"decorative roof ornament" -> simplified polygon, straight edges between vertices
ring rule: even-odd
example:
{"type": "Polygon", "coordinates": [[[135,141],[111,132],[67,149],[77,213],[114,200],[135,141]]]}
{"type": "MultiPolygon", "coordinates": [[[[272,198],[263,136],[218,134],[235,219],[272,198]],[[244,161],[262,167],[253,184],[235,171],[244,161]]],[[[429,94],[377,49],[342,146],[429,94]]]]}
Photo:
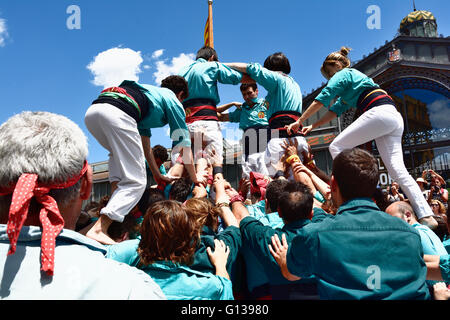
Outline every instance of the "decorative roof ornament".
{"type": "Polygon", "coordinates": [[[437,37],[437,24],[436,19],[432,13],[428,11],[422,10],[417,10],[414,3],[414,11],[409,14],[404,18],[402,20],[400,24],[400,34],[405,35],[421,37],[437,37]]]}

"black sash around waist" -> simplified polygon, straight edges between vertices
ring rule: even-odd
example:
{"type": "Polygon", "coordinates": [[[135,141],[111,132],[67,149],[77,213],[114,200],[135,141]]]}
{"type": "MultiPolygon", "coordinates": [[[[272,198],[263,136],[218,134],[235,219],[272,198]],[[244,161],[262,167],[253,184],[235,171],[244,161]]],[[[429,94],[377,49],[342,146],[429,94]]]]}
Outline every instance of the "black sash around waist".
{"type": "Polygon", "coordinates": [[[133,118],[137,122],[141,121],[148,113],[150,108],[151,102],[139,89],[130,86],[124,85],[118,86],[126,90],[126,91],[136,102],[139,106],[141,111],[140,115],[136,107],[124,99],[116,99],[112,97],[104,96],[100,96],[91,103],[94,104],[106,103],[114,106],[121,110],[133,118]]]}
{"type": "MultiPolygon", "coordinates": [[[[300,131],[301,126],[297,132],[298,133],[293,133],[289,135],[284,127],[291,124],[297,120],[301,117],[301,113],[294,111],[278,111],[271,116],[269,120],[269,125],[270,129],[274,130],[278,130],[278,134],[278,138],[288,138],[292,137],[303,136],[300,131]]],[[[277,137],[276,135],[272,134],[273,138],[277,137]]]]}
{"type": "Polygon", "coordinates": [[[196,99],[191,99],[183,102],[183,106],[186,112],[186,122],[191,123],[197,120],[212,121],[218,121],[216,104],[213,100],[205,98],[194,98],[196,99]]]}
{"type": "Polygon", "coordinates": [[[357,103],[357,108],[360,113],[363,113],[377,106],[388,104],[395,105],[392,99],[385,91],[380,88],[372,87],[374,88],[369,88],[363,91],[359,97],[357,103]]]}

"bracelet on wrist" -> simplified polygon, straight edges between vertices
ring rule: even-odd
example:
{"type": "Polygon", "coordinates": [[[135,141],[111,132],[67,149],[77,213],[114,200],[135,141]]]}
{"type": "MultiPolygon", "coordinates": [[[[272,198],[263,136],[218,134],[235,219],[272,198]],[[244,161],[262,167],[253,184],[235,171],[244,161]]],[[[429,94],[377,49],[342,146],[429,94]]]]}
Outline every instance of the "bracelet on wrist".
{"type": "Polygon", "coordinates": [[[244,202],[245,200],[243,196],[242,198],[242,196],[238,194],[232,197],[231,198],[229,204],[230,202],[230,206],[231,205],[236,202],[244,202]]]}
{"type": "Polygon", "coordinates": [[[286,163],[288,163],[290,165],[295,162],[300,162],[300,159],[298,155],[295,154],[290,156],[286,159],[286,163]]]}

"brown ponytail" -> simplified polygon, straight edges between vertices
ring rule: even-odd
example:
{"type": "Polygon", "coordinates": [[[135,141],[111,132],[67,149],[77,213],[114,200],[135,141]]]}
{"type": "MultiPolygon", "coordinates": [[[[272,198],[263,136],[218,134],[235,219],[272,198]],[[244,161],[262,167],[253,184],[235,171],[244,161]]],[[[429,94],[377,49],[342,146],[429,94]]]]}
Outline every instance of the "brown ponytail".
{"type": "Polygon", "coordinates": [[[349,60],[348,55],[351,50],[351,48],[342,46],[344,47],[341,47],[340,51],[333,52],[328,55],[323,63],[322,67],[321,68],[321,72],[324,77],[328,79],[331,77],[326,73],[325,68],[328,65],[334,65],[339,64],[344,68],[350,67],[351,63],[350,58],[349,60]]]}

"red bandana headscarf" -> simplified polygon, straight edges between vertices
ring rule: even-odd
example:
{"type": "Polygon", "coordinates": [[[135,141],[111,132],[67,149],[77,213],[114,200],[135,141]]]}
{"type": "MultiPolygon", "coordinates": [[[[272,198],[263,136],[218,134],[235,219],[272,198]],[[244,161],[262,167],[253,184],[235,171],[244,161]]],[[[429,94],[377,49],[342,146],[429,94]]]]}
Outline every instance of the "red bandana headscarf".
{"type": "Polygon", "coordinates": [[[261,200],[265,199],[266,188],[270,181],[270,179],[266,176],[260,173],[255,172],[251,172],[250,175],[251,188],[250,191],[252,194],[256,193],[260,193],[261,195],[261,200]]]}
{"type": "Polygon", "coordinates": [[[42,227],[41,252],[41,270],[45,272],[49,275],[53,275],[54,267],[54,256],[56,236],[60,233],[64,226],[64,220],[59,211],[57,203],[48,193],[53,189],[64,189],[72,186],[76,184],[86,172],[89,164],[85,161],[82,171],[76,176],[61,184],[45,185],[38,183],[38,174],[25,173],[20,176],[16,184],[8,188],[0,189],[0,196],[8,195],[12,193],[12,197],[7,226],[7,234],[11,244],[7,255],[11,255],[15,253],[18,239],[22,226],[26,220],[31,200],[34,197],[42,206],[39,217],[42,227]]]}

